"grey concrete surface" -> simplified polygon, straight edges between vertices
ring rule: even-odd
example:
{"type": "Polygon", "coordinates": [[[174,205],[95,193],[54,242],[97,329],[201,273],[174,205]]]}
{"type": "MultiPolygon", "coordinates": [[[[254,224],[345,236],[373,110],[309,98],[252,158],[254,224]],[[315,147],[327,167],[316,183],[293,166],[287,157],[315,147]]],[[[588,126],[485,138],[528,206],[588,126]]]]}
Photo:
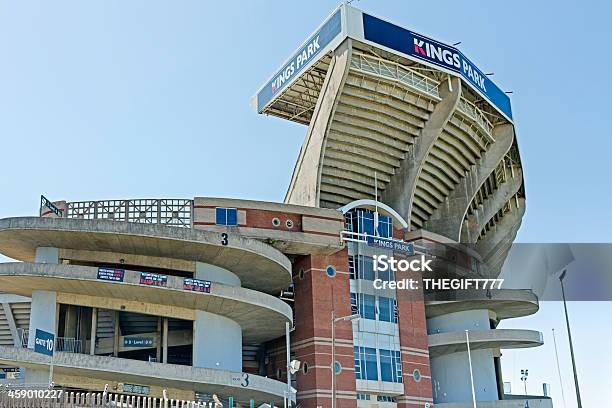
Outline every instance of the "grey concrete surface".
{"type": "MultiPolygon", "coordinates": [[[[147,362],[110,357],[94,356],[83,354],[56,352],[54,358],[54,373],[67,375],[89,377],[97,379],[174,388],[205,393],[233,396],[240,400],[248,400],[252,398],[261,401],[270,401],[281,404],[287,388],[285,383],[256,375],[230,371],[205,368],[199,368],[181,365],[147,362]]],[[[48,367],[51,361],[50,357],[36,353],[31,349],[0,346],[0,364],[24,366],[28,369],[42,370],[48,367]]],[[[291,400],[295,401],[294,395],[291,400]]]]}
{"type": "Polygon", "coordinates": [[[416,182],[420,175],[426,158],[443,129],[455,110],[461,96],[461,80],[454,76],[449,82],[443,81],[439,87],[439,92],[442,99],[435,107],[420,134],[409,156],[404,159],[396,173],[392,177],[382,196],[382,201],[390,205],[410,224],[414,194],[416,187],[416,182]],[[448,90],[450,82],[453,90],[448,90]]]}
{"type": "MultiPolygon", "coordinates": [[[[75,295],[74,300],[88,307],[97,300],[96,304],[105,302],[109,299],[114,299],[117,307],[123,304],[129,309],[136,308],[135,312],[156,314],[179,318],[195,320],[195,309],[217,314],[232,320],[241,326],[245,342],[260,342],[284,336],[285,322],[292,322],[292,312],[290,306],[280,299],[267,294],[244,288],[213,283],[211,293],[200,293],[183,290],[183,277],[168,276],[167,287],[153,287],[139,284],[139,271],[125,271],[124,282],[114,282],[97,280],[97,268],[84,266],[23,263],[0,263],[0,287],[9,292],[24,296],[32,296],[33,292],[40,290],[75,295]],[[135,301],[136,306],[130,306],[126,301],[135,301]],[[78,295],[86,295],[83,301],[78,295]],[[260,325],[262,321],[266,322],[265,326],[260,325]]],[[[38,318],[39,314],[32,309],[32,315],[38,318]]],[[[44,318],[45,313],[41,313],[39,318],[44,318]]]]}
{"type": "Polygon", "coordinates": [[[317,102],[304,143],[294,169],[290,185],[285,197],[285,203],[317,207],[319,203],[319,186],[326,134],[338,101],[339,95],[349,71],[352,48],[350,39],[346,39],[335,51],[317,102]]]}
{"type": "Polygon", "coordinates": [[[227,245],[223,245],[223,238],[220,233],[167,226],[104,220],[26,217],[0,219],[0,253],[17,260],[26,261],[33,261],[37,247],[48,247],[130,253],[205,262],[230,270],[240,278],[243,286],[268,293],[277,293],[288,286],[291,281],[291,264],[288,258],[276,249],[260,241],[243,237],[228,231],[227,245]]]}
{"type": "MultiPolygon", "coordinates": [[[[493,330],[484,330],[474,331],[470,330],[469,334],[470,340],[470,347],[472,350],[485,349],[494,349],[499,348],[503,349],[536,347],[543,344],[542,334],[539,331],[514,329],[495,329],[493,330]]],[[[430,357],[459,352],[467,350],[466,341],[466,336],[464,331],[430,334],[428,338],[430,357]]]]}
{"type": "Polygon", "coordinates": [[[426,314],[427,318],[460,311],[482,309],[493,311],[499,320],[503,319],[527,316],[536,313],[539,308],[537,296],[530,290],[500,289],[487,292],[482,290],[460,291],[433,293],[425,295],[426,314]]]}

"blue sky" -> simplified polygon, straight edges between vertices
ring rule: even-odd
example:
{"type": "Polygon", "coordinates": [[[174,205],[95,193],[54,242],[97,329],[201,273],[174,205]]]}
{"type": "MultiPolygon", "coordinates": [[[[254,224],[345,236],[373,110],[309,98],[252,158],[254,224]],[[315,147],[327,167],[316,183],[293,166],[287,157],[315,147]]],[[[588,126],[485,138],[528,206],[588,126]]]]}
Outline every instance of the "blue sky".
{"type": "MultiPolygon", "coordinates": [[[[248,104],[257,89],[338,3],[333,1],[286,2],[129,1],[18,2],[0,1],[0,203],[0,217],[36,214],[41,192],[51,199],[75,200],[153,197],[227,196],[282,201],[306,128],[286,121],[257,115],[248,104]]],[[[524,242],[612,242],[612,199],[609,163],[612,140],[609,122],[612,88],[610,47],[612,7],[605,1],[426,2],[361,0],[353,5],[450,44],[462,40],[461,50],[505,90],[510,90],[525,173],[528,209],[518,239],[524,242]]],[[[612,331],[604,323],[612,313],[611,304],[570,303],[584,406],[596,406],[612,385],[612,377],[600,369],[612,366],[608,341],[612,331]]],[[[506,322],[503,327],[538,328],[544,332],[547,344],[539,349],[503,352],[505,380],[514,379],[513,391],[521,391],[518,370],[530,368],[529,392],[540,393],[542,381],[551,383],[555,399],[560,395],[549,329],[555,326],[561,355],[568,355],[561,304],[548,302],[537,316],[506,322]]],[[[567,406],[574,407],[569,360],[561,358],[567,406]]]]}

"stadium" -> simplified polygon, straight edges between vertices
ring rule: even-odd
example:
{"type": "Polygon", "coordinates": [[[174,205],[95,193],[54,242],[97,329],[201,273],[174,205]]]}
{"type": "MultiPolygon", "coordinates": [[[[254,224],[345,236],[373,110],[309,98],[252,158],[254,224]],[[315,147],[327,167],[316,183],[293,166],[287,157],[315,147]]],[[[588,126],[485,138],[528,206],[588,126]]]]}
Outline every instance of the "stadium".
{"type": "Polygon", "coordinates": [[[419,271],[380,271],[373,267],[372,256],[429,257],[440,276],[494,279],[498,277],[525,212],[523,173],[509,97],[456,48],[344,4],[334,11],[279,68],[252,98],[255,111],[305,125],[306,134],[283,203],[212,197],[173,199],[132,199],[72,202],[42,199],[40,215],[0,219],[0,253],[20,262],[0,264],[0,360],[5,382],[38,385],[52,380],[56,387],[79,392],[109,391],[120,395],[210,402],[231,406],[292,405],[307,408],[471,407],[476,400],[479,407],[553,407],[549,396],[510,395],[504,391],[500,360],[504,349],[542,346],[542,334],[532,330],[496,329],[501,320],[536,314],[539,300],[530,290],[411,291],[374,287],[372,282],[421,278],[419,271]],[[48,339],[54,345],[49,356],[37,349],[48,339]]]}

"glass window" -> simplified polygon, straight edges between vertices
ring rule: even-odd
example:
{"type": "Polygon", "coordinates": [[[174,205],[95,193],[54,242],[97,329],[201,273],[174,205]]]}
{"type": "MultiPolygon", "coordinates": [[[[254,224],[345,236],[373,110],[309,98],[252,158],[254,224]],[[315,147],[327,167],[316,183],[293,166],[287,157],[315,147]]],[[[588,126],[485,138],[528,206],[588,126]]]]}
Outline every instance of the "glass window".
{"type": "Polygon", "coordinates": [[[378,380],[378,369],[377,364],[376,349],[372,348],[355,346],[354,350],[355,368],[356,378],[364,380],[378,380]]]}
{"type": "Polygon", "coordinates": [[[399,351],[381,349],[379,350],[380,356],[381,380],[384,381],[399,383],[402,383],[401,360],[399,351]]]}
{"type": "Polygon", "coordinates": [[[356,279],[356,273],[355,260],[355,256],[351,255],[348,258],[348,264],[350,279],[356,279]]]}
{"type": "Polygon", "coordinates": [[[370,235],[374,235],[374,215],[371,211],[359,209],[357,212],[357,221],[358,227],[357,229],[359,233],[364,233],[370,235]]]}
{"type": "Polygon", "coordinates": [[[375,296],[365,294],[361,294],[358,296],[359,302],[359,312],[362,318],[367,319],[375,320],[376,318],[375,300],[375,296]]]}
{"type": "Polygon", "coordinates": [[[368,256],[358,256],[358,268],[357,273],[358,279],[361,279],[375,281],[375,274],[373,265],[373,261],[372,257],[368,256]]]}
{"type": "Polygon", "coordinates": [[[392,218],[387,216],[381,215],[379,213],[378,222],[378,235],[381,237],[388,238],[392,238],[393,236],[393,231],[392,218]]]}
{"type": "Polygon", "coordinates": [[[379,314],[378,318],[380,321],[391,322],[392,320],[392,299],[385,297],[379,297],[379,314]]]}
{"type": "MultiPolygon", "coordinates": [[[[385,271],[377,270],[378,278],[384,281],[394,281],[395,279],[395,273],[391,268],[387,268],[387,270],[385,271]]],[[[373,260],[372,263],[373,265],[373,260]]]]}
{"type": "Polygon", "coordinates": [[[359,313],[359,310],[357,298],[357,294],[352,292],[350,293],[351,305],[351,314],[355,314],[359,313]]]}
{"type": "Polygon", "coordinates": [[[237,220],[237,208],[228,208],[216,207],[216,224],[219,225],[235,226],[238,225],[237,220]]]}

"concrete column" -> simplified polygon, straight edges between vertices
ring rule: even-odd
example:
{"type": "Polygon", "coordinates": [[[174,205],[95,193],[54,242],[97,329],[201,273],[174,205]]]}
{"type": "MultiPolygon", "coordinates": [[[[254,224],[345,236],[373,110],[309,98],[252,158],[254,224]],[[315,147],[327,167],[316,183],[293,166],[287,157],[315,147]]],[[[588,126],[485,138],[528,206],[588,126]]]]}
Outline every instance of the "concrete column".
{"type": "MultiPolygon", "coordinates": [[[[436,356],[431,358],[431,368],[435,403],[451,403],[468,402],[472,401],[468,357],[467,351],[436,356]]],[[[428,334],[456,332],[463,333],[467,328],[470,332],[490,330],[490,318],[489,311],[484,309],[455,312],[427,319],[428,334]]],[[[489,401],[498,399],[497,381],[494,360],[495,350],[491,349],[478,350],[472,349],[471,353],[476,399],[480,401],[489,401]]]]}
{"type": "Polygon", "coordinates": [[[417,180],[420,176],[425,160],[436,141],[441,134],[445,125],[452,116],[461,97],[461,80],[457,77],[453,77],[448,81],[442,81],[439,87],[439,93],[442,99],[437,104],[419,135],[415,144],[401,164],[385,189],[382,196],[382,201],[391,206],[410,224],[412,205],[417,180]]]}
{"type": "Polygon", "coordinates": [[[168,318],[164,316],[163,321],[163,330],[162,337],[163,347],[162,345],[163,351],[163,363],[168,363],[168,318]]]}
{"type": "Polygon", "coordinates": [[[285,203],[296,204],[317,207],[319,203],[319,181],[323,158],[324,145],[328,129],[337,105],[349,71],[352,48],[351,40],[347,39],[335,50],[317,101],[300,155],[294,169],[291,182],[285,197],[285,203]]]}
{"type": "Polygon", "coordinates": [[[32,293],[31,308],[29,328],[28,348],[34,348],[34,342],[36,329],[40,329],[52,333],[56,334],[57,315],[56,298],[56,292],[34,290],[32,293]]]}
{"type": "Polygon", "coordinates": [[[514,170],[514,177],[510,177],[495,190],[474,213],[467,217],[467,222],[461,229],[461,243],[472,243],[476,241],[480,232],[488,222],[511,197],[518,192],[522,184],[522,170],[518,168],[514,170]]]}
{"type": "Polygon", "coordinates": [[[59,264],[59,249],[52,247],[37,247],[35,254],[35,262],[38,263],[59,264]]]}
{"type": "Polygon", "coordinates": [[[427,222],[424,229],[447,237],[459,242],[464,218],[470,204],[482,185],[510,149],[514,140],[514,127],[510,124],[496,126],[493,130],[493,135],[495,142],[490,145],[479,161],[456,186],[446,199],[436,210],[427,222]]]}
{"type": "MultiPolygon", "coordinates": [[[[57,334],[56,329],[58,312],[56,292],[34,290],[32,293],[29,329],[28,348],[34,349],[34,345],[36,329],[40,329],[52,333],[57,334]]],[[[27,368],[24,381],[28,384],[40,384],[47,383],[49,379],[49,368],[41,369],[27,368]]]]}
{"type": "Polygon", "coordinates": [[[114,328],[114,334],[113,351],[113,355],[114,357],[118,357],[119,346],[120,328],[120,313],[119,311],[115,311],[114,328]]]}
{"type": "Polygon", "coordinates": [[[98,309],[94,307],[93,309],[92,307],[91,329],[90,339],[90,355],[95,355],[95,350],[97,331],[97,321],[98,309]]]}
{"type": "Polygon", "coordinates": [[[162,354],[162,343],[161,345],[162,337],[161,335],[162,331],[162,317],[158,317],[156,334],[157,334],[157,343],[156,352],[156,362],[161,362],[162,354]]]}
{"type": "Polygon", "coordinates": [[[193,342],[193,367],[199,367],[228,370],[242,372],[242,331],[240,325],[231,319],[208,312],[196,310],[196,314],[193,333],[194,337],[193,342]]]}
{"type": "Polygon", "coordinates": [[[213,265],[201,262],[196,262],[195,278],[225,284],[230,286],[239,287],[241,286],[241,281],[239,277],[233,273],[226,269],[213,265]]]}
{"type": "Polygon", "coordinates": [[[21,340],[19,336],[15,320],[11,308],[10,303],[2,303],[1,305],[3,309],[13,340],[14,346],[17,347],[21,347],[21,340]]]}

